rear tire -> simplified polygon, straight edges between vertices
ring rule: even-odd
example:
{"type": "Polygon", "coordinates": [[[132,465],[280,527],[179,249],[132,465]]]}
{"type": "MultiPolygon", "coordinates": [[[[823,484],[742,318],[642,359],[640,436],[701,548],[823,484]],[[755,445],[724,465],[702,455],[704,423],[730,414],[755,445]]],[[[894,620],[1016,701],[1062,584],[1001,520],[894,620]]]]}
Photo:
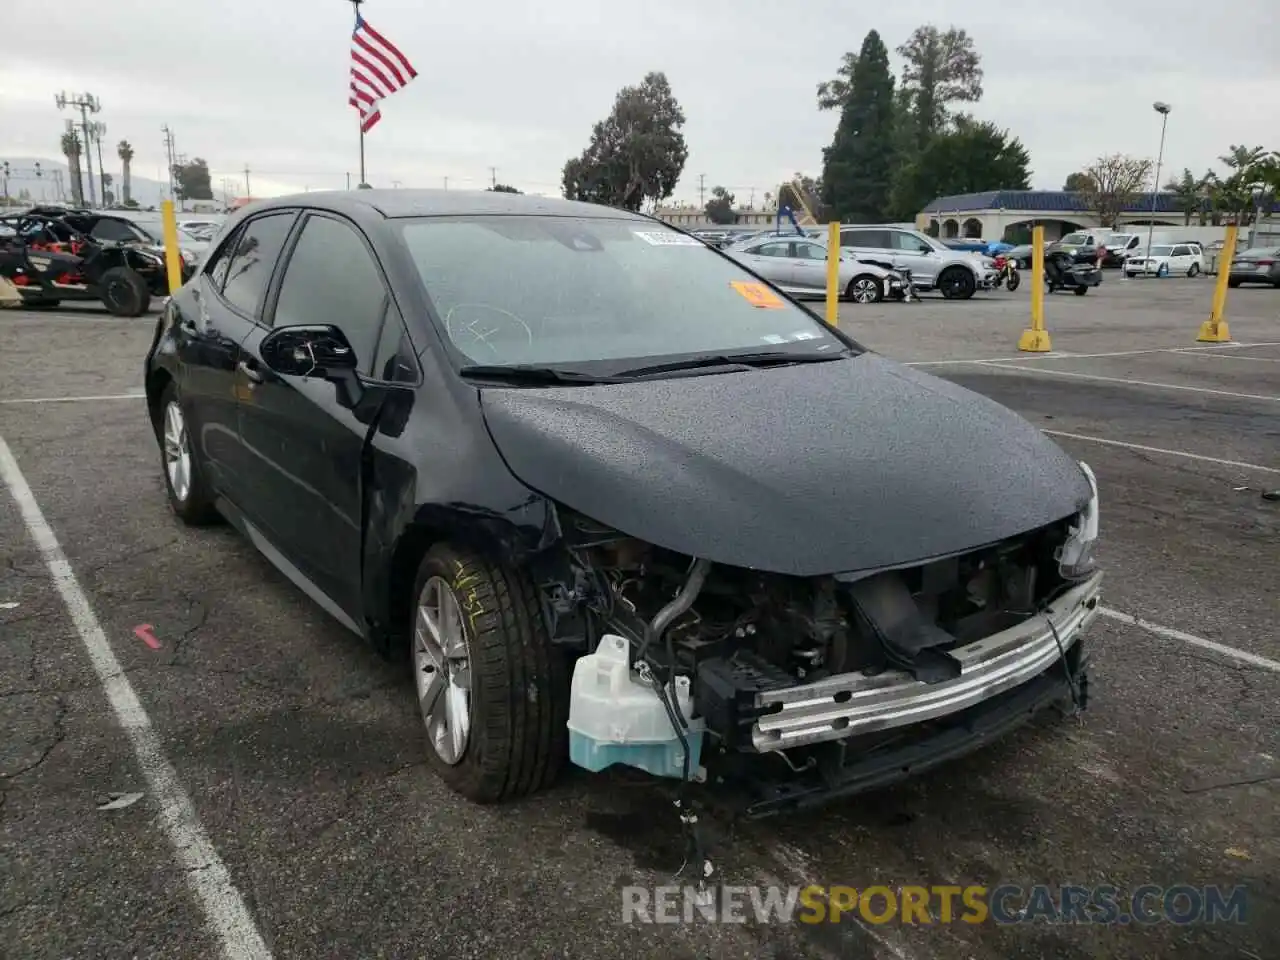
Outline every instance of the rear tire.
{"type": "Polygon", "coordinates": [[[143,277],[129,267],[113,267],[103,272],[98,284],[104,306],[112,315],[124,317],[136,317],[145,313],[150,305],[150,291],[143,277]]]}
{"type": "Polygon", "coordinates": [[[411,637],[420,711],[428,730],[427,762],[449,787],[477,803],[493,803],[525,796],[553,782],[566,759],[569,686],[568,658],[553,645],[544,623],[537,588],[525,571],[506,567],[472,551],[441,542],[430,549],[421,562],[415,582],[411,637]],[[457,699],[452,712],[446,710],[448,697],[460,697],[467,717],[465,737],[461,745],[447,733],[436,740],[443,726],[434,711],[458,717],[457,699]],[[438,693],[433,694],[429,679],[440,673],[434,665],[443,658],[448,659],[438,693]],[[430,616],[446,642],[429,649],[424,640],[436,636],[426,627],[430,616]],[[446,627],[461,635],[462,643],[448,642],[446,627]],[[431,709],[423,702],[424,695],[435,697],[431,709]],[[445,647],[464,651],[462,656],[451,654],[445,647]]]}
{"type": "Polygon", "coordinates": [[[937,287],[946,299],[957,299],[966,300],[972,297],[976,290],[976,280],[970,271],[962,267],[952,267],[943,271],[937,281],[937,287]]]}
{"type": "Polygon", "coordinates": [[[185,524],[191,526],[203,526],[218,522],[219,516],[214,506],[214,494],[208,484],[196,448],[192,445],[186,412],[175,384],[171,383],[162,392],[159,406],[160,414],[156,429],[159,441],[163,475],[170,505],[175,515],[185,524]]]}
{"type": "Polygon", "coordinates": [[[1193,263],[1189,268],[1187,274],[1188,278],[1197,276],[1200,272],[1200,268],[1198,264],[1193,263]]]}
{"type": "Polygon", "coordinates": [[[846,290],[846,298],[855,303],[866,304],[880,302],[883,298],[883,289],[881,281],[869,273],[853,277],[846,290]]]}
{"type": "Polygon", "coordinates": [[[1236,288],[1240,286],[1242,281],[1237,279],[1229,278],[1228,281],[1228,286],[1231,288],[1236,288]]]}

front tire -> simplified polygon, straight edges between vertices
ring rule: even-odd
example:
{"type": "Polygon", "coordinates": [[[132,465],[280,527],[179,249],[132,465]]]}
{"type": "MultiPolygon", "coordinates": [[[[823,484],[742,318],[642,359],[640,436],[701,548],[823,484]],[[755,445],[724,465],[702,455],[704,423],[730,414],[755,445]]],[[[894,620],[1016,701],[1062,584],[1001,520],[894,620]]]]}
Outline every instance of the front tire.
{"type": "Polygon", "coordinates": [[[976,281],[972,273],[963,267],[954,267],[944,270],[938,279],[938,289],[942,292],[944,299],[957,299],[966,300],[972,297],[976,290],[976,281]]]}
{"type": "Polygon", "coordinates": [[[1087,294],[1089,289],[1087,286],[1078,286],[1073,291],[1076,296],[1083,296],[1087,294]]]}
{"type": "Polygon", "coordinates": [[[879,302],[883,299],[883,291],[881,282],[871,275],[865,274],[854,277],[850,282],[846,291],[846,296],[850,301],[861,304],[867,304],[879,302]]]}
{"type": "Polygon", "coordinates": [[[1228,286],[1231,288],[1236,288],[1240,286],[1242,282],[1238,279],[1228,278],[1228,286]]]}
{"type": "Polygon", "coordinates": [[[170,505],[175,515],[188,526],[204,526],[218,521],[213,492],[209,487],[197,452],[192,444],[186,414],[175,384],[171,383],[163,391],[160,402],[160,418],[156,428],[160,443],[163,475],[170,505]]]}
{"type": "Polygon", "coordinates": [[[103,272],[98,284],[103,304],[112,315],[123,317],[136,317],[145,313],[150,305],[151,293],[143,277],[129,267],[113,267],[103,272]]]}
{"type": "Polygon", "coordinates": [[[1020,284],[1020,275],[1016,273],[1011,273],[1007,279],[1006,283],[1007,289],[1010,292],[1016,291],[1020,284]]]}
{"type": "Polygon", "coordinates": [[[491,803],[522,797],[552,783],[567,757],[568,665],[565,655],[553,645],[544,623],[536,587],[525,571],[507,568],[475,552],[439,542],[424,555],[415,581],[412,636],[413,664],[420,710],[428,736],[427,762],[448,786],[474,802],[491,803]]]}

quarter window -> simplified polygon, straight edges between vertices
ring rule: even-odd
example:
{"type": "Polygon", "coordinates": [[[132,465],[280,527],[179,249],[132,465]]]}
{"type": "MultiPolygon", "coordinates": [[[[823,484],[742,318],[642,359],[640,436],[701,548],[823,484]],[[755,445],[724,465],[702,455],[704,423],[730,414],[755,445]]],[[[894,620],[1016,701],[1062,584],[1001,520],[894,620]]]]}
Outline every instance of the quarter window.
{"type": "Polygon", "coordinates": [[[249,221],[231,245],[229,261],[221,294],[230,304],[250,317],[257,317],[277,259],[295,219],[294,212],[262,216],[249,221]]]}
{"type": "Polygon", "coordinates": [[[387,299],[381,275],[371,254],[359,234],[345,223],[325,216],[312,216],[307,221],[288,261],[275,308],[273,325],[277,327],[310,324],[331,324],[341,329],[353,348],[360,372],[368,374],[372,369],[387,299]]]}

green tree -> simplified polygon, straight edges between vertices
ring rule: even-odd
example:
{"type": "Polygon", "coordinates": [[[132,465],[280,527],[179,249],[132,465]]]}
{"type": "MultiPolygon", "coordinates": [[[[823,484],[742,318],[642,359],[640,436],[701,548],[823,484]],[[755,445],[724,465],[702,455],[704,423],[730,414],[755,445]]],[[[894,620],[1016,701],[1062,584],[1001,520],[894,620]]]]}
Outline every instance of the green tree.
{"type": "Polygon", "coordinates": [[[657,202],[672,196],[689,153],[681,129],[686,117],[674,96],[665,74],[651,71],[638,86],[624,88],[617,94],[612,112],[605,120],[595,124],[589,144],[581,155],[566,162],[562,177],[563,193],[566,198],[592,202],[638,211],[646,200],[657,202]]]}
{"type": "Polygon", "coordinates": [[[498,192],[514,194],[520,194],[523,192],[512,186],[498,183],[486,189],[490,192],[498,192]]]}
{"type": "Polygon", "coordinates": [[[1088,173],[1081,171],[1077,171],[1068,175],[1064,183],[1063,190],[1069,192],[1087,192],[1095,187],[1088,173]]]}
{"type": "Polygon", "coordinates": [[[1117,153],[1097,158],[1085,171],[1091,182],[1081,193],[1088,208],[1096,213],[1103,227],[1114,227],[1119,216],[1135,201],[1146,183],[1153,163],[1150,159],[1134,157],[1117,153]]]}
{"type": "Polygon", "coordinates": [[[894,169],[894,81],[889,69],[888,52],[878,32],[872,30],[865,37],[848,83],[839,121],[832,143],[824,152],[822,200],[832,215],[844,221],[876,221],[884,217],[894,169]]]}
{"type": "Polygon", "coordinates": [[[1255,207],[1255,196],[1263,190],[1268,152],[1261,146],[1250,147],[1232,144],[1228,153],[1218,157],[1230,172],[1225,178],[1215,177],[1214,189],[1217,209],[1232,215],[1238,224],[1243,225],[1251,222],[1255,207]]]}
{"type": "Polygon", "coordinates": [[[983,94],[981,58],[966,30],[950,27],[944,31],[933,25],[923,25],[915,30],[905,43],[897,48],[897,52],[905,61],[900,86],[910,94],[917,146],[923,149],[931,137],[943,130],[948,122],[950,105],[959,102],[977,102],[983,94]]]}
{"type": "Polygon", "coordinates": [[[175,164],[172,171],[175,184],[175,191],[180,199],[212,200],[213,196],[209,171],[207,163],[203,158],[196,158],[186,164],[175,164]]]}
{"type": "Polygon", "coordinates": [[[1206,184],[1200,179],[1196,178],[1188,168],[1184,168],[1180,177],[1172,178],[1164,185],[1163,189],[1174,194],[1179,210],[1184,214],[1184,225],[1190,225],[1191,217],[1202,210],[1202,203],[1206,184]]]}
{"type": "Polygon", "coordinates": [[[905,166],[895,183],[890,211],[892,219],[910,220],[930,201],[941,196],[1001,189],[1029,189],[1030,157],[1020,141],[992,123],[958,119],[953,130],[936,135],[914,160],[905,166]]]}
{"type": "Polygon", "coordinates": [[[722,186],[716,186],[711,191],[712,199],[705,204],[705,213],[711,222],[722,225],[735,223],[735,215],[734,210],[735,196],[722,186]]]}
{"type": "Polygon", "coordinates": [[[82,145],[78,134],[74,129],[69,127],[61,138],[60,145],[62,153],[67,159],[73,202],[78,206],[83,206],[83,187],[80,162],[82,153],[82,145]]]}

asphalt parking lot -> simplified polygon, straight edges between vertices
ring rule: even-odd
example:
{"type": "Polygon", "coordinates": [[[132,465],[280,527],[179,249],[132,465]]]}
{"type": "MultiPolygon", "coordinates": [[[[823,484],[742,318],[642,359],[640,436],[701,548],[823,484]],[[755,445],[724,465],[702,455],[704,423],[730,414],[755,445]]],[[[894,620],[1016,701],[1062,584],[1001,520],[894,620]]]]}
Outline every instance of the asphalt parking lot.
{"type": "Polygon", "coordinates": [[[1229,293],[1230,346],[1194,343],[1212,294],[1212,279],[1121,281],[1113,274],[1087,297],[1046,297],[1053,354],[1019,354],[1015,344],[1027,320],[1027,291],[986,293],[970,301],[842,307],[841,325],[870,347],[990,396],[1020,412],[1093,467],[1100,482],[1106,614],[1094,626],[1090,709],[1079,718],[1045,717],[978,754],[896,787],[788,819],[705,826],[720,875],[731,884],[980,884],[1247,885],[1247,922],[1209,925],[817,925],[622,925],[620,887],[668,883],[682,864],[683,843],[663,786],[633,776],[569,774],[551,791],[515,806],[479,809],[456,798],[428,773],[410,674],[360,646],[229,529],[187,530],[170,516],[139,386],[155,317],[124,321],[89,311],[0,311],[0,440],[0,686],[0,957],[69,958],[250,956],[259,941],[276,957],[815,957],[972,959],[1280,957],[1280,504],[1261,495],[1280,488],[1280,291],[1245,287],[1229,293]],[[137,694],[125,728],[112,710],[137,694]]]}

